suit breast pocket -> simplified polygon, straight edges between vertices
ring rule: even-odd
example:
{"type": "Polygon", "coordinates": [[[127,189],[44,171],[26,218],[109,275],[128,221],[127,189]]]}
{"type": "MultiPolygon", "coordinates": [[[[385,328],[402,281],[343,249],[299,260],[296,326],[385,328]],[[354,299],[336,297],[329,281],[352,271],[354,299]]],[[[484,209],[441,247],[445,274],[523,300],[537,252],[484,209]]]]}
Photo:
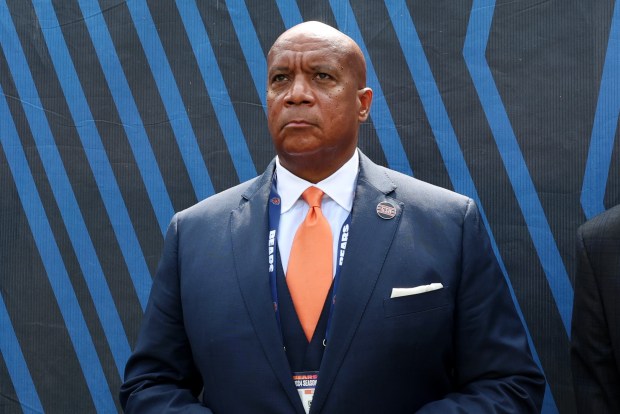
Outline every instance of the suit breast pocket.
{"type": "Polygon", "coordinates": [[[449,293],[449,286],[444,288],[428,292],[413,295],[394,298],[385,298],[383,304],[385,318],[426,312],[448,307],[451,303],[451,296],[449,293]]]}

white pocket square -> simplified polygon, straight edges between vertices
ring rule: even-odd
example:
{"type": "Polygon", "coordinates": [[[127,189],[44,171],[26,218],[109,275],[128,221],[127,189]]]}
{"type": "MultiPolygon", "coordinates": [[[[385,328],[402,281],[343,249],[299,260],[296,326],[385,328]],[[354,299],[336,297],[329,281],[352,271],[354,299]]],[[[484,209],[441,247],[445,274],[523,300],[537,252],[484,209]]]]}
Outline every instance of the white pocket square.
{"type": "Polygon", "coordinates": [[[426,285],[421,285],[416,287],[408,288],[392,288],[391,298],[394,298],[414,295],[431,291],[442,289],[443,287],[442,283],[433,283],[426,285]]]}

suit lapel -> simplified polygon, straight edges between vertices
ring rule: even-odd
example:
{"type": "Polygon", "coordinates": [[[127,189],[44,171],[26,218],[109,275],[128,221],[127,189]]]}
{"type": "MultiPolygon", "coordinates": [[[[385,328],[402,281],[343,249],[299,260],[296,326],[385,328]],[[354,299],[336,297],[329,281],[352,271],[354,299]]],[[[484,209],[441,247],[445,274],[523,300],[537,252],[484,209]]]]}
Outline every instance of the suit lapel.
{"type": "Polygon", "coordinates": [[[293,382],[288,361],[285,354],[278,325],[273,310],[267,265],[267,246],[268,220],[267,205],[275,162],[271,162],[265,173],[243,194],[244,199],[238,208],[231,212],[231,234],[233,250],[233,257],[238,281],[245,304],[264,352],[273,370],[298,413],[303,414],[304,410],[293,382]]]}
{"type": "Polygon", "coordinates": [[[321,365],[318,383],[312,406],[312,414],[320,412],[330,390],[357,329],[373,291],[390,246],[392,242],[402,214],[403,205],[387,195],[396,188],[383,169],[374,164],[360,152],[360,169],[352,211],[351,227],[334,310],[329,342],[326,348],[321,365]],[[389,202],[396,207],[396,215],[391,219],[381,219],[376,212],[377,205],[382,202],[389,202]]]}

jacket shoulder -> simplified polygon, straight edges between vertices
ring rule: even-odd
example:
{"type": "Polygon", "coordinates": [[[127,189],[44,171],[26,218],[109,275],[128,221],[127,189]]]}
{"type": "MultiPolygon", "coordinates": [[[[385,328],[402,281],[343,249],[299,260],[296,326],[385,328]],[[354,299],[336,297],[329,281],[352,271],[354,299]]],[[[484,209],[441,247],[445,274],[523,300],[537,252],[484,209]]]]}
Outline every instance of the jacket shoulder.
{"type": "Polygon", "coordinates": [[[578,231],[584,239],[597,238],[611,238],[620,239],[620,204],[603,212],[592,218],[580,226],[578,231]]]}
{"type": "Polygon", "coordinates": [[[466,210],[470,205],[475,204],[473,200],[466,196],[447,189],[415,178],[399,172],[382,167],[380,167],[394,184],[395,188],[394,192],[395,198],[401,199],[406,202],[414,203],[438,211],[457,209],[458,210],[466,210]]]}
{"type": "Polygon", "coordinates": [[[190,220],[197,218],[203,218],[206,216],[225,217],[221,215],[228,216],[232,210],[237,209],[244,199],[243,195],[254,186],[260,177],[256,177],[252,179],[213,195],[179,212],[175,215],[177,220],[181,221],[190,220]]]}

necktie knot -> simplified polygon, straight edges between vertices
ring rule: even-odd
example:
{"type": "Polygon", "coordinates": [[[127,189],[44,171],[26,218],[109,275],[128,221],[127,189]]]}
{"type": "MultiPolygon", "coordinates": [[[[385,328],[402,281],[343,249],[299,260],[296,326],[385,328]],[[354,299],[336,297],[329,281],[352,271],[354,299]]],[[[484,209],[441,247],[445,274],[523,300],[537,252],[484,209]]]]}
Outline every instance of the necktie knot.
{"type": "Polygon", "coordinates": [[[321,207],[321,200],[324,194],[319,188],[311,186],[302,193],[302,197],[310,207],[321,207]]]}

